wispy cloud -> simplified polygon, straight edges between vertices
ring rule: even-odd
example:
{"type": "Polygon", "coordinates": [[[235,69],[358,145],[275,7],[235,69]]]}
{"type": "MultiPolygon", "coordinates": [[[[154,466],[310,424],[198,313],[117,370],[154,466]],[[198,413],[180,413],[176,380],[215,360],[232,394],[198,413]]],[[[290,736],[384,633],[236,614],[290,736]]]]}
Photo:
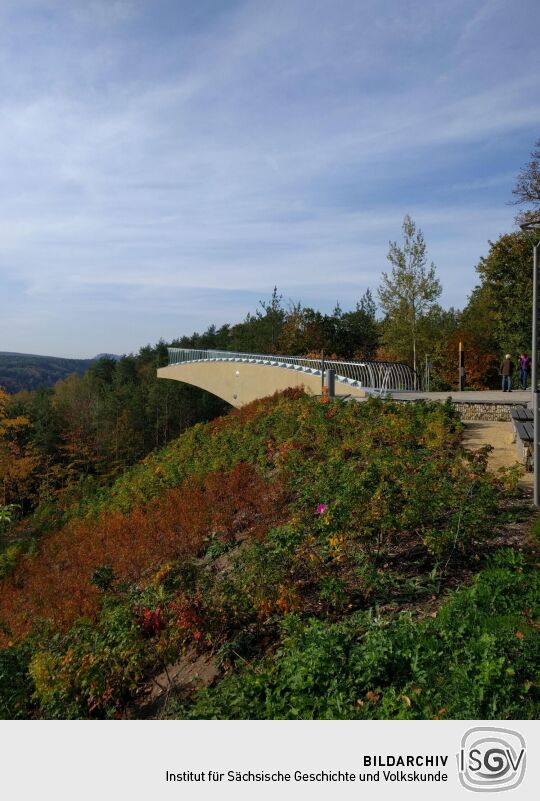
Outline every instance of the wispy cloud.
{"type": "Polygon", "coordinates": [[[0,168],[4,182],[0,203],[0,348],[13,350],[58,344],[71,315],[82,333],[70,334],[71,348],[84,353],[135,348],[141,343],[247,313],[251,302],[278,284],[284,294],[331,306],[343,291],[342,303],[377,283],[390,239],[399,238],[402,217],[408,211],[425,231],[431,256],[439,266],[447,303],[462,304],[476,280],[473,267],[491,239],[512,227],[513,210],[506,205],[516,172],[526,159],[540,125],[537,48],[531,18],[538,17],[535,0],[526,0],[511,12],[508,0],[425,4],[419,0],[318,1],[202,3],[175,2],[14,0],[0,6],[0,168]],[[103,324],[105,313],[121,322],[103,324]],[[504,70],[496,60],[504,52],[504,70]]]}

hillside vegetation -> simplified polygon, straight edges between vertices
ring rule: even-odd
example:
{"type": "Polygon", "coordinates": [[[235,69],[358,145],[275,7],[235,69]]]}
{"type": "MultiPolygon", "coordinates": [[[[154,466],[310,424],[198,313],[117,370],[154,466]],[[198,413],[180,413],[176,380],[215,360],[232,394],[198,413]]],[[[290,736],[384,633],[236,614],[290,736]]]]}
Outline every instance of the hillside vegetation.
{"type": "Polygon", "coordinates": [[[217,679],[206,689],[190,685],[162,698],[160,714],[190,718],[478,718],[533,717],[539,713],[538,573],[530,555],[500,545],[501,500],[513,489],[511,476],[486,473],[486,453],[468,454],[461,447],[461,423],[450,405],[382,402],[325,404],[292,390],[192,428],[80,504],[67,523],[18,556],[3,555],[0,612],[3,650],[0,655],[0,714],[4,717],[116,717],[143,714],[148,679],[182,660],[199,657],[211,662],[217,679]]]}
{"type": "Polygon", "coordinates": [[[128,467],[169,442],[196,422],[212,419],[226,408],[225,403],[216,397],[181,382],[158,380],[155,367],[167,363],[167,349],[163,342],[154,348],[144,347],[138,354],[119,358],[103,357],[93,362],[82,376],[74,373],[49,388],[6,394],[0,383],[0,504],[12,506],[18,520],[32,515],[32,528],[49,529],[58,524],[64,512],[72,515],[75,500],[92,494],[102,486],[107,486],[128,467]]]}

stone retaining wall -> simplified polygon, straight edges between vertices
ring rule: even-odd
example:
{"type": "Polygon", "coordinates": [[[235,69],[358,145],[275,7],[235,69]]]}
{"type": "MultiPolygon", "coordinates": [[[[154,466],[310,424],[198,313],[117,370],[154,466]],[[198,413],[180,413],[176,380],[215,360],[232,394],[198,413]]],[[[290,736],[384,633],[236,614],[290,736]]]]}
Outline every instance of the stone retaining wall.
{"type": "Polygon", "coordinates": [[[511,410],[517,406],[526,407],[527,403],[508,403],[486,402],[482,403],[464,402],[455,402],[454,405],[460,414],[463,420],[494,421],[502,421],[506,422],[511,420],[511,410]]]}
{"type": "MultiPolygon", "coordinates": [[[[482,402],[464,401],[452,401],[463,420],[491,421],[496,422],[507,422],[511,421],[511,412],[513,408],[519,407],[526,408],[528,403],[522,402],[508,402],[486,401],[482,402]]],[[[397,403],[409,403],[414,401],[410,400],[396,399],[397,403]]]]}

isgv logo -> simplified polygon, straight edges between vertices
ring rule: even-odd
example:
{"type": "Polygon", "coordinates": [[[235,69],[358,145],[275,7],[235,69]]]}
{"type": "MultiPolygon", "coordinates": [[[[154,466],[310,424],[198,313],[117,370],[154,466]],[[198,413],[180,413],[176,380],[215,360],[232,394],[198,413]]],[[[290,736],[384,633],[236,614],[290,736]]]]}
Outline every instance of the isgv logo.
{"type": "Polygon", "coordinates": [[[526,765],[526,744],[522,735],[514,730],[492,727],[476,727],[468,730],[462,738],[460,751],[457,756],[460,783],[468,790],[480,792],[493,792],[509,790],[518,786],[523,781],[526,765]]]}

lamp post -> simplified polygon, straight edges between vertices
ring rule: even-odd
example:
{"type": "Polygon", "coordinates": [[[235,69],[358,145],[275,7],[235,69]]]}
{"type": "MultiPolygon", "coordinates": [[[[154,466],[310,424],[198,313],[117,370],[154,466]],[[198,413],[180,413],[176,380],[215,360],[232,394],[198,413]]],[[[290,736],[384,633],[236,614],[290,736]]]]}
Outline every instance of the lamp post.
{"type": "MultiPolygon", "coordinates": [[[[540,245],[540,241],[533,245],[533,301],[532,324],[532,356],[531,385],[534,425],[533,458],[534,480],[533,493],[533,502],[537,509],[540,505],[540,393],[538,385],[538,298],[539,294],[538,277],[538,249],[540,245]]],[[[520,226],[523,231],[540,231],[540,219],[525,222],[520,226]]]]}

